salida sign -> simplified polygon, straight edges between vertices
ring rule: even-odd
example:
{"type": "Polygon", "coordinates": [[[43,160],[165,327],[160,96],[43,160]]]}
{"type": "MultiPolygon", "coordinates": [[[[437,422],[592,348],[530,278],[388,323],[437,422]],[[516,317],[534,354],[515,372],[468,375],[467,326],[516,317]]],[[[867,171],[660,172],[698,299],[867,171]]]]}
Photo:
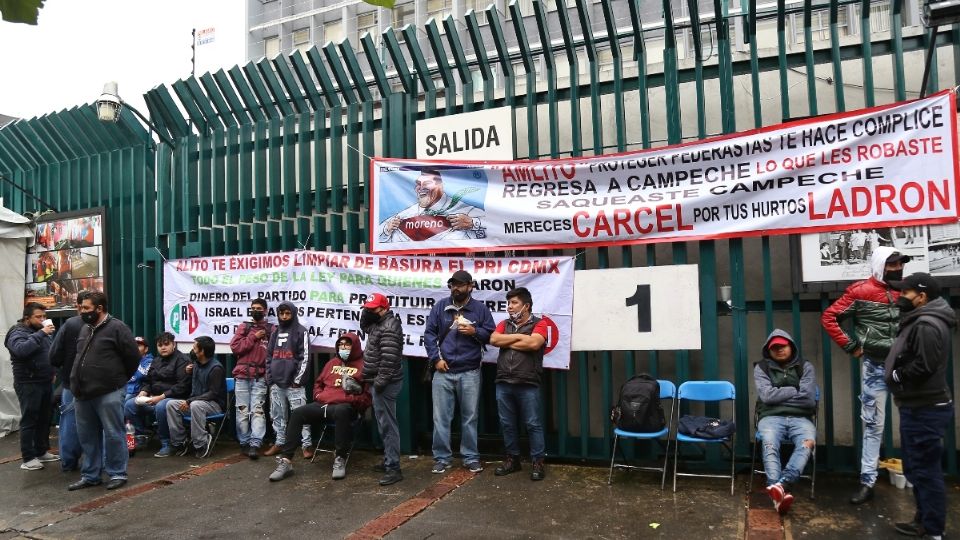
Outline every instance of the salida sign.
{"type": "Polygon", "coordinates": [[[500,108],[421,120],[416,123],[417,157],[421,159],[495,160],[513,160],[513,142],[512,113],[509,107],[500,108]]]}
{"type": "Polygon", "coordinates": [[[684,145],[615,155],[543,161],[473,163],[378,159],[371,162],[374,192],[370,226],[373,252],[412,253],[561,248],[566,246],[607,245],[797,233],[909,224],[944,223],[958,220],[956,94],[947,90],[926,99],[825,116],[684,145]],[[390,217],[443,217],[448,233],[423,237],[395,234],[390,217]],[[442,205],[457,200],[456,210],[442,211],[442,205]],[[398,208],[398,199],[411,206],[398,208]]]}

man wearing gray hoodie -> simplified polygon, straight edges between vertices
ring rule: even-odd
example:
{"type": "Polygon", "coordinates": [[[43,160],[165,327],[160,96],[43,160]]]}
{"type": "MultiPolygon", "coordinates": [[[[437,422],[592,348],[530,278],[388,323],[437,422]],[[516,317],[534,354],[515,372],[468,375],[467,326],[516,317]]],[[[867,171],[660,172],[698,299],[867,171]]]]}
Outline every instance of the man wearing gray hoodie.
{"type": "Polygon", "coordinates": [[[943,438],[950,425],[953,414],[953,399],[947,380],[952,333],[957,324],[956,314],[946,299],[942,298],[940,284],[927,273],[915,273],[891,285],[902,292],[898,301],[902,315],[896,339],[885,361],[886,383],[899,410],[901,447],[905,476],[914,487],[916,511],[912,522],[895,524],[896,530],[903,535],[940,539],[944,533],[946,517],[946,491],[941,463],[944,455],[943,438]]]}
{"type": "Polygon", "coordinates": [[[790,487],[800,476],[815,447],[816,429],[812,419],[816,412],[816,377],[814,367],[800,356],[799,349],[788,332],[777,329],[770,334],[762,350],[763,359],[755,364],[754,376],[757,393],[756,409],[758,420],[757,431],[761,438],[763,463],[767,479],[767,491],[779,513],[786,514],[793,502],[790,487]],[[781,468],[780,445],[783,440],[791,441],[795,447],[785,468],[781,468]]]}
{"type": "MultiPolygon", "coordinates": [[[[280,453],[285,443],[286,425],[291,411],[307,403],[305,391],[303,387],[309,368],[309,342],[306,329],[298,322],[298,309],[292,302],[282,302],[277,309],[278,325],[274,328],[267,346],[266,357],[266,381],[270,390],[270,412],[273,428],[276,434],[275,444],[263,454],[270,456],[280,453]]],[[[304,458],[309,459],[313,456],[310,425],[303,425],[301,444],[304,458]]]]}
{"type": "Polygon", "coordinates": [[[825,310],[821,318],[822,325],[833,341],[845,351],[861,361],[861,416],[863,428],[860,487],[850,500],[851,504],[861,504],[873,499],[873,488],[878,476],[878,467],[885,420],[885,408],[888,392],[884,379],[883,363],[896,335],[900,311],[896,303],[900,292],[891,289],[890,282],[902,279],[903,266],[911,259],[890,247],[880,247],[871,254],[871,276],[849,286],[841,297],[825,310]],[[852,332],[842,326],[847,321],[852,322],[852,332]]]}

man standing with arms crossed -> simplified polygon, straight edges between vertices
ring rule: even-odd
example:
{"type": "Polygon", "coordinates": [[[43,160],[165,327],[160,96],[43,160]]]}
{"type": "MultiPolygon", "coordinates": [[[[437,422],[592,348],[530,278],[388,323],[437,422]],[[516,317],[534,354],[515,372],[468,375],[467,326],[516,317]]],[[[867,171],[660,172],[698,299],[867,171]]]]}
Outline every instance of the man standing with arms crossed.
{"type": "Polygon", "coordinates": [[[891,288],[890,283],[901,279],[904,264],[911,259],[890,247],[881,247],[874,251],[871,257],[871,276],[849,286],[841,297],[825,310],[821,318],[822,325],[833,340],[848,353],[861,360],[861,414],[863,429],[860,487],[850,500],[851,504],[861,504],[874,498],[873,487],[877,479],[880,448],[883,438],[885,407],[888,393],[884,378],[883,363],[893,342],[898,326],[900,311],[897,305],[899,293],[891,288]],[[852,318],[853,332],[849,333],[842,328],[841,323],[852,318]]]}
{"type": "Polygon", "coordinates": [[[435,369],[432,382],[433,414],[433,473],[442,474],[451,467],[452,458],[450,425],[458,402],[462,421],[460,450],[464,466],[476,474],[483,470],[477,445],[478,406],[481,386],[481,363],[483,351],[495,327],[491,312],[483,303],[470,297],[474,287],[472,276],[464,270],[457,270],[447,282],[452,295],[434,304],[427,319],[424,335],[427,354],[435,369]]]}
{"type": "Polygon", "coordinates": [[[898,407],[900,416],[900,439],[905,475],[914,488],[916,511],[911,523],[895,523],[895,529],[902,534],[940,540],[944,532],[946,517],[946,489],[941,465],[944,453],[943,438],[953,415],[953,400],[947,381],[947,368],[950,358],[952,333],[957,325],[955,311],[942,296],[939,283],[927,273],[916,273],[892,285],[902,291],[898,302],[902,315],[898,334],[885,363],[886,382],[898,407]]]}

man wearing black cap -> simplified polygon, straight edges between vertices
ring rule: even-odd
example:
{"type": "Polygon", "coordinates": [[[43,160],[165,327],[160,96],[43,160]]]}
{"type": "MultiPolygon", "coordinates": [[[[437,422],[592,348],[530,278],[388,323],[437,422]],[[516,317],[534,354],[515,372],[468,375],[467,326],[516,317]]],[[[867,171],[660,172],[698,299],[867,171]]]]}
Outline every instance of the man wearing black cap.
{"type": "Polygon", "coordinates": [[[899,320],[899,309],[896,304],[899,293],[891,288],[889,284],[902,278],[903,265],[911,259],[890,247],[880,247],[874,251],[871,257],[871,276],[849,286],[841,297],[825,310],[821,319],[822,325],[833,340],[848,353],[861,360],[861,414],[863,429],[860,487],[850,500],[851,504],[861,504],[873,499],[873,487],[877,479],[880,448],[883,437],[887,388],[884,379],[883,362],[894,340],[899,320]],[[844,321],[852,319],[853,331],[845,330],[841,325],[844,321]]]}
{"type": "Polygon", "coordinates": [[[442,474],[451,467],[452,453],[450,442],[450,428],[456,404],[459,403],[462,424],[460,450],[464,466],[476,474],[483,470],[477,446],[478,407],[481,382],[480,366],[483,352],[495,327],[491,312],[483,303],[470,297],[474,286],[472,276],[464,270],[458,270],[447,282],[452,294],[434,305],[427,319],[424,337],[428,357],[436,371],[432,379],[433,421],[434,426],[433,441],[434,473],[442,474]]]}
{"type": "Polygon", "coordinates": [[[899,409],[901,449],[905,476],[914,486],[916,512],[912,522],[895,524],[897,531],[905,535],[939,539],[944,533],[946,514],[946,494],[941,463],[944,451],[942,440],[953,416],[953,403],[947,380],[947,366],[950,359],[951,333],[957,322],[955,312],[941,294],[940,285],[927,273],[914,273],[902,281],[891,283],[902,292],[897,302],[902,313],[898,334],[885,362],[885,380],[899,409]]]}

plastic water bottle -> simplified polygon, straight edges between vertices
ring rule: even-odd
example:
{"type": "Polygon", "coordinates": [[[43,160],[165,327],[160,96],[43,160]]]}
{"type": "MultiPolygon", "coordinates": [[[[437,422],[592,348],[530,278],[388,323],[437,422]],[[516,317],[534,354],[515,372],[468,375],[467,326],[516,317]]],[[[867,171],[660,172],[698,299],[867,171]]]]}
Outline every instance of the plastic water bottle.
{"type": "Polygon", "coordinates": [[[126,444],[128,452],[131,456],[135,453],[136,447],[135,429],[131,422],[128,419],[125,426],[126,432],[126,444]]]}

